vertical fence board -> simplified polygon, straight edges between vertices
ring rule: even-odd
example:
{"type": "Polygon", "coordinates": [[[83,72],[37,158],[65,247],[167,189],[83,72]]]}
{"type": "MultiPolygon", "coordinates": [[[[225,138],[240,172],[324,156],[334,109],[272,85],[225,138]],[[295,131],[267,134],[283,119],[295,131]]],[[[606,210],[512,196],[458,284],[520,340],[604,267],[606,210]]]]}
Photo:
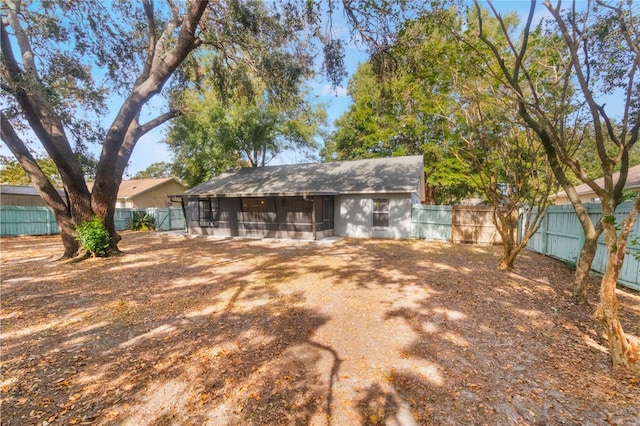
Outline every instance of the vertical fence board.
{"type": "Polygon", "coordinates": [[[455,243],[466,243],[482,245],[502,244],[502,239],[493,221],[493,207],[481,206],[459,206],[457,205],[453,207],[452,226],[452,241],[455,243]]]}

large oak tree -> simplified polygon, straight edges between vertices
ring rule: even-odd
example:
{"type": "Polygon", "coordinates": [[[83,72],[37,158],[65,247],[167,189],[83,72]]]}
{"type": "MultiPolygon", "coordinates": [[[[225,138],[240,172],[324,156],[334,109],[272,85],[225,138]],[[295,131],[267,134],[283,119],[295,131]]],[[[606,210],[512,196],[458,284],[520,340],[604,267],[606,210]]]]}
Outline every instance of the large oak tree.
{"type": "MultiPolygon", "coordinates": [[[[75,225],[96,216],[103,219],[111,237],[109,253],[118,253],[118,239],[113,220],[118,189],[131,154],[140,137],[179,114],[179,110],[169,108],[154,114],[157,108],[146,108],[154,98],[169,96],[197,79],[199,71],[192,52],[205,46],[213,51],[223,66],[233,61],[270,72],[264,79],[278,81],[279,60],[272,57],[265,64],[260,54],[260,42],[271,37],[290,47],[286,54],[295,55],[305,51],[294,44],[300,32],[319,34],[320,7],[315,2],[283,2],[267,7],[260,1],[239,1],[166,0],[157,4],[152,0],[103,2],[98,0],[64,1],[9,0],[1,4],[2,139],[28,174],[33,184],[52,211],[59,226],[64,247],[64,257],[75,257],[79,247],[75,237],[75,225]],[[37,162],[31,143],[39,143],[56,165],[69,201],[62,199],[37,162]],[[83,169],[77,154],[85,149],[87,143],[99,143],[101,147],[92,192],[88,190],[83,169]],[[99,124],[110,108],[116,108],[105,130],[99,124]]],[[[325,43],[326,71],[336,79],[341,76],[340,45],[326,35],[320,39],[325,43]]]]}

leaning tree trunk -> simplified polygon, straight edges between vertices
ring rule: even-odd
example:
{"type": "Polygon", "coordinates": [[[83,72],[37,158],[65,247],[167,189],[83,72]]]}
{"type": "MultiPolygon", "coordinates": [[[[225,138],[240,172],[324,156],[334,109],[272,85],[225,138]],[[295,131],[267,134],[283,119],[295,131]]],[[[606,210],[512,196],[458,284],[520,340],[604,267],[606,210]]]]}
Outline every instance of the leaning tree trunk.
{"type": "Polygon", "coordinates": [[[515,231],[517,228],[517,224],[514,211],[511,208],[506,211],[500,211],[500,206],[494,206],[493,211],[493,222],[502,240],[502,254],[497,269],[502,270],[509,270],[513,269],[513,265],[517,256],[521,250],[521,247],[517,244],[516,239],[515,231]]]}
{"type": "Polygon", "coordinates": [[[597,241],[602,232],[602,227],[600,223],[594,229],[584,230],[585,239],[576,267],[576,271],[574,279],[573,295],[577,303],[583,305],[588,304],[588,296],[589,272],[597,250],[597,241]]]}
{"type": "Polygon", "coordinates": [[[600,302],[596,312],[596,317],[603,325],[608,341],[612,361],[615,366],[620,366],[630,371],[640,377],[640,350],[637,345],[629,341],[624,332],[618,316],[618,300],[615,292],[619,273],[622,266],[625,253],[625,247],[619,247],[615,250],[611,250],[608,259],[608,263],[606,271],[601,283],[600,296],[600,302]]]}
{"type": "MultiPolygon", "coordinates": [[[[519,252],[519,251],[513,237],[514,237],[513,232],[506,230],[502,231],[499,230],[502,240],[502,245],[503,249],[501,257],[497,268],[500,270],[509,270],[513,269],[513,266],[519,252]]],[[[500,227],[509,226],[507,225],[503,225],[500,227]]]]}
{"type": "MultiPolygon", "coordinates": [[[[631,211],[620,227],[619,233],[617,233],[614,219],[603,224],[609,252],[607,267],[601,283],[599,306],[596,311],[596,318],[603,324],[608,340],[611,358],[614,365],[623,367],[640,378],[640,348],[626,337],[618,316],[618,300],[615,292],[618,278],[626,255],[627,241],[630,231],[637,219],[640,208],[640,193],[635,198],[631,211]]],[[[603,206],[603,218],[613,218],[614,210],[603,206]]]]}

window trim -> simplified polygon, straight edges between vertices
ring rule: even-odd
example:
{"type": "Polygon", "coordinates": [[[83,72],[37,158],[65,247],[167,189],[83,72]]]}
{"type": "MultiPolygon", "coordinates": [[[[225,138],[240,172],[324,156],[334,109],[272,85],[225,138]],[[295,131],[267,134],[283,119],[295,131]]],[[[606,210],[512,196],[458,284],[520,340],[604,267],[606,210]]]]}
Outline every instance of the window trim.
{"type": "Polygon", "coordinates": [[[372,201],[372,228],[388,228],[390,219],[390,200],[387,198],[373,198],[372,201]],[[384,203],[386,208],[387,209],[381,210],[378,208],[380,208],[379,203],[384,203]],[[385,217],[387,219],[381,219],[385,217]],[[378,209],[377,211],[376,206],[378,209]]]}

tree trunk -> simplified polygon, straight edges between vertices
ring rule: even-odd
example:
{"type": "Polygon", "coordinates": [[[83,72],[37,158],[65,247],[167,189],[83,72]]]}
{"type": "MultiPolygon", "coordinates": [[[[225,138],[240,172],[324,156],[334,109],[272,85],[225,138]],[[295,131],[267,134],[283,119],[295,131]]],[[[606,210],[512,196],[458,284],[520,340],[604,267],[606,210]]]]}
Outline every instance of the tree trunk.
{"type": "Polygon", "coordinates": [[[602,222],[609,252],[607,267],[601,283],[600,294],[600,302],[596,312],[596,317],[603,325],[608,339],[611,359],[615,366],[621,366],[640,378],[640,348],[626,337],[618,316],[618,300],[615,292],[618,278],[626,253],[628,236],[638,216],[640,208],[640,193],[635,198],[631,211],[621,225],[618,232],[614,218],[615,207],[613,202],[607,204],[603,203],[603,217],[602,222]]]}
{"type": "Polygon", "coordinates": [[[509,270],[513,269],[514,262],[517,257],[517,252],[513,249],[515,248],[513,243],[503,243],[503,252],[498,265],[497,269],[502,270],[509,270]]]}
{"type": "Polygon", "coordinates": [[[596,253],[598,239],[602,232],[602,226],[599,224],[591,233],[584,229],[585,238],[578,262],[576,266],[576,270],[573,291],[573,295],[577,304],[584,305],[588,304],[588,294],[589,272],[596,253]]]}
{"type": "Polygon", "coordinates": [[[608,340],[611,358],[614,365],[623,367],[639,377],[640,377],[640,349],[627,338],[618,317],[618,300],[615,292],[618,276],[623,263],[625,252],[625,247],[618,247],[617,250],[611,250],[608,259],[608,263],[606,271],[601,283],[600,296],[600,302],[596,312],[596,318],[603,324],[608,340]]]}
{"type": "Polygon", "coordinates": [[[521,245],[518,245],[516,241],[515,230],[517,229],[516,225],[517,225],[515,212],[511,209],[501,211],[499,206],[494,205],[493,212],[493,222],[501,237],[503,250],[499,263],[497,267],[500,270],[509,270],[513,269],[513,265],[517,256],[521,250],[521,245]]]}

